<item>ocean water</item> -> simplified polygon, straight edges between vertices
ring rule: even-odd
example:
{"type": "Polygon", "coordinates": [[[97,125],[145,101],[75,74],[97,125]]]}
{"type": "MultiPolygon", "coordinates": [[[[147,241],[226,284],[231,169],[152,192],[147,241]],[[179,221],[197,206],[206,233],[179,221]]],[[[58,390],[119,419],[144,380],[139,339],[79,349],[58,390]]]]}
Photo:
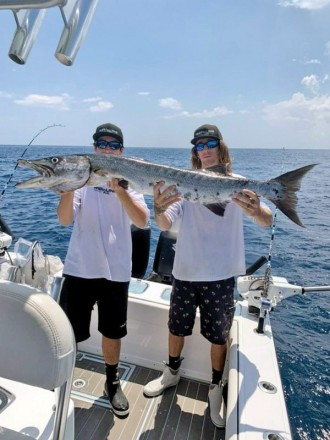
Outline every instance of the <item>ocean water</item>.
{"type": "MultiPolygon", "coordinates": [[[[274,234],[271,249],[271,259],[272,275],[285,276],[291,283],[304,286],[330,285],[330,150],[287,150],[281,149],[231,149],[234,171],[248,178],[262,180],[272,178],[290,170],[313,163],[318,165],[303,178],[298,197],[298,214],[305,228],[296,225],[267,202],[276,215],[274,234]]],[[[273,330],[292,431],[294,439],[313,440],[330,439],[330,292],[316,292],[292,297],[282,302],[271,314],[273,330]]],[[[16,183],[35,176],[35,172],[25,168],[16,167],[16,160],[24,155],[27,159],[61,154],[90,153],[91,147],[51,147],[32,145],[28,146],[0,146],[0,213],[10,227],[16,239],[23,237],[30,240],[39,240],[45,253],[58,255],[64,259],[72,227],[62,227],[57,223],[56,209],[59,196],[46,190],[20,190],[15,188],[16,183]]],[[[125,156],[143,158],[153,162],[185,168],[189,168],[189,149],[126,148],[125,156]]],[[[246,217],[245,222],[246,261],[249,266],[262,255],[269,256],[272,228],[261,228],[246,217]]],[[[151,223],[152,232],[151,253],[148,272],[152,269],[152,260],[159,233],[152,216],[151,223]]],[[[152,199],[146,196],[147,203],[152,209],[152,199]]],[[[264,266],[257,273],[264,273],[264,266]]]]}

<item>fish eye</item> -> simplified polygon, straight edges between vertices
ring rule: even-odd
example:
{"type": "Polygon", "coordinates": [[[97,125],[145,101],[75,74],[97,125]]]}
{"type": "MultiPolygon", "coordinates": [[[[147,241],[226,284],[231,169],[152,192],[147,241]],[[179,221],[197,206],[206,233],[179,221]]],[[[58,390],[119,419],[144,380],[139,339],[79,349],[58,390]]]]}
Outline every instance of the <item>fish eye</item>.
{"type": "Polygon", "coordinates": [[[52,157],[51,160],[52,165],[53,164],[57,164],[59,162],[59,158],[57,157],[52,157]]]}

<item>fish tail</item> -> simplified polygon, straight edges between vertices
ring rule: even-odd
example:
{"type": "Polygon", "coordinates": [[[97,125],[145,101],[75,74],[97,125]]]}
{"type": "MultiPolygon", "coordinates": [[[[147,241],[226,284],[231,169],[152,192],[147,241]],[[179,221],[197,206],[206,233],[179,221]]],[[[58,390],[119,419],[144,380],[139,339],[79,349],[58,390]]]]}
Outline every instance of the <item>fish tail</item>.
{"type": "Polygon", "coordinates": [[[284,192],[284,197],[280,199],[270,198],[270,199],[276,206],[279,209],[290,219],[295,223],[301,227],[305,227],[302,223],[297,214],[296,210],[298,199],[296,193],[300,189],[301,185],[301,181],[305,174],[311,170],[316,164],[311,164],[292,171],[286,173],[279,176],[273,180],[281,184],[283,188],[284,192]]]}

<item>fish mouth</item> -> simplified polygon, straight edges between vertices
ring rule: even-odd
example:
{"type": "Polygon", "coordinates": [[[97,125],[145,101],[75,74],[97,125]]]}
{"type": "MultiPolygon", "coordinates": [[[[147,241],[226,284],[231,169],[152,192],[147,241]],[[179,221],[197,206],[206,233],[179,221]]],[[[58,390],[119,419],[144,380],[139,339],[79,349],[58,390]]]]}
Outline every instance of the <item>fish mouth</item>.
{"type": "Polygon", "coordinates": [[[19,159],[18,161],[18,165],[21,166],[25,166],[30,168],[36,171],[44,177],[49,177],[54,176],[54,170],[50,167],[46,165],[42,164],[37,164],[31,161],[28,161],[23,159],[19,159]]]}

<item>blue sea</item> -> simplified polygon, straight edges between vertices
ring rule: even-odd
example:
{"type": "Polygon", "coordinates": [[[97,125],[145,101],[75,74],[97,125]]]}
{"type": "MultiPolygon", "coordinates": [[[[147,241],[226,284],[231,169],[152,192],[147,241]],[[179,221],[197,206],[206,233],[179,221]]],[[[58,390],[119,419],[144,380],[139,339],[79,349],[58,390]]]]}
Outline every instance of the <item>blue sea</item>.
{"type": "MultiPolygon", "coordinates": [[[[280,148],[276,149],[231,149],[234,171],[248,178],[262,180],[272,178],[290,170],[313,163],[319,164],[304,177],[298,196],[298,214],[306,228],[299,227],[278,211],[276,217],[273,242],[270,248],[272,228],[260,228],[249,219],[245,218],[246,260],[248,266],[263,255],[268,256],[271,248],[271,259],[272,275],[285,276],[291,283],[304,286],[330,285],[330,150],[288,150],[280,148]]],[[[274,335],[293,436],[295,440],[330,439],[330,292],[317,292],[293,297],[282,302],[271,314],[274,335]]],[[[58,255],[64,259],[72,227],[62,227],[57,223],[56,209],[59,196],[46,190],[20,190],[15,188],[15,183],[36,176],[34,172],[28,169],[16,167],[16,160],[24,155],[25,159],[62,154],[91,153],[91,147],[5,146],[0,146],[0,213],[10,227],[16,239],[22,237],[31,240],[39,240],[45,253],[58,255]]],[[[158,148],[125,148],[125,155],[129,157],[139,157],[153,162],[185,168],[189,168],[189,148],[170,149],[158,148]]],[[[152,269],[152,259],[159,233],[152,218],[152,232],[151,255],[148,271],[152,269]]],[[[146,196],[147,203],[152,209],[152,199],[146,196]]],[[[257,272],[263,274],[265,266],[257,272]]],[[[274,206],[269,204],[275,214],[274,206]]]]}

